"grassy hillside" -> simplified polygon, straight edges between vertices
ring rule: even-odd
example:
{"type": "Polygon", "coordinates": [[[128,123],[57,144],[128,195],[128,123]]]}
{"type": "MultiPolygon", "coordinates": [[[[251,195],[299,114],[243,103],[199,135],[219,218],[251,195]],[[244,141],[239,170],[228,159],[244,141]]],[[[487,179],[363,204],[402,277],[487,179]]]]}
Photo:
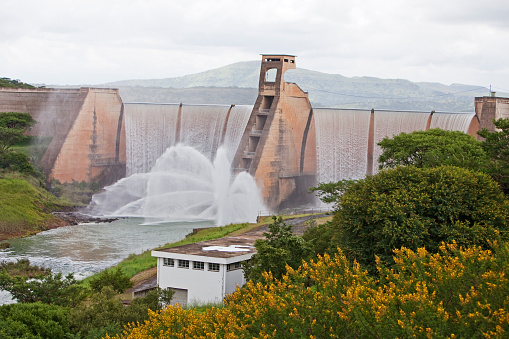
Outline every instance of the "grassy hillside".
{"type": "Polygon", "coordinates": [[[10,239],[9,238],[28,235],[48,229],[63,225],[63,221],[52,215],[51,212],[55,210],[63,207],[61,202],[43,187],[37,179],[19,174],[12,173],[0,175],[0,240],[10,239]]]}

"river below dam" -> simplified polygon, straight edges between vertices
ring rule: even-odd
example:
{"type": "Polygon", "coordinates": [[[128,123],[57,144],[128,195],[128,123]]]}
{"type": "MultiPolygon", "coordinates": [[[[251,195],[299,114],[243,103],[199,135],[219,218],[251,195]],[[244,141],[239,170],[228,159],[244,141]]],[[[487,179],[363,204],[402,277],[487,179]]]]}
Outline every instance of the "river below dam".
{"type": "MultiPolygon", "coordinates": [[[[31,264],[51,268],[53,272],[74,273],[76,279],[82,279],[111,266],[115,265],[133,253],[138,254],[150,249],[183,239],[188,234],[197,228],[214,227],[214,221],[176,222],[168,222],[153,224],[148,224],[144,218],[128,218],[114,221],[110,223],[89,223],[63,227],[39,233],[33,236],[9,240],[10,248],[0,251],[0,261],[14,261],[24,258],[28,258],[31,264]]],[[[0,305],[13,302],[9,293],[0,290],[0,305]]]]}

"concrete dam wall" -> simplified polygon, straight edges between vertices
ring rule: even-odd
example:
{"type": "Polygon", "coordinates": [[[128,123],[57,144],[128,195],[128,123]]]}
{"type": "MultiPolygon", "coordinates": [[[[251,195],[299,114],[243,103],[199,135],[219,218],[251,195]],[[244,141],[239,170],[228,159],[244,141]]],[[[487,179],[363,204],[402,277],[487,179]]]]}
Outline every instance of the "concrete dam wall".
{"type": "Polygon", "coordinates": [[[28,134],[50,141],[40,163],[48,179],[57,179],[63,182],[82,181],[91,182],[95,181],[103,185],[111,184],[125,175],[125,134],[122,102],[117,89],[108,89],[85,88],[77,89],[47,89],[43,88],[29,89],[0,88],[0,112],[19,112],[28,113],[38,122],[28,134]]]}
{"type": "Polygon", "coordinates": [[[383,138],[406,132],[436,128],[463,131],[473,135],[483,126],[494,131],[493,118],[509,117],[509,99],[491,97],[475,98],[476,113],[458,113],[312,108],[307,95],[297,84],[284,82],[285,70],[295,68],[295,57],[288,55],[262,55],[258,97],[253,106],[122,103],[118,90],[86,88],[74,89],[0,89],[0,112],[16,111],[30,113],[38,122],[30,134],[52,139],[41,160],[41,164],[47,176],[64,182],[77,181],[95,181],[107,185],[126,175],[148,173],[167,148],[181,144],[193,147],[212,161],[221,145],[225,148],[232,173],[248,172],[254,177],[267,206],[272,209],[292,207],[312,202],[308,189],[318,183],[351,178],[356,179],[378,172],[377,160],[382,150],[376,144],[383,138]]]}

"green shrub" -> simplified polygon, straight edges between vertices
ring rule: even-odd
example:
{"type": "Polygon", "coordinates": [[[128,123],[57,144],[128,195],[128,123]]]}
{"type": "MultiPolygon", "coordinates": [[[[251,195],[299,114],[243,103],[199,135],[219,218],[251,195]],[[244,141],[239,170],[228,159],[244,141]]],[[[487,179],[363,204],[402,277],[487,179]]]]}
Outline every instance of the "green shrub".
{"type": "Polygon", "coordinates": [[[281,278],[286,271],[287,265],[293,268],[297,268],[301,265],[302,261],[308,259],[311,255],[312,251],[310,247],[303,238],[295,235],[292,232],[293,225],[288,225],[283,221],[282,217],[273,216],[273,223],[269,225],[269,232],[262,233],[266,238],[256,240],[255,245],[257,253],[253,255],[249,261],[244,263],[244,273],[247,280],[260,281],[264,280],[262,276],[264,271],[271,272],[275,278],[281,278]]]}
{"type": "Polygon", "coordinates": [[[96,292],[100,292],[104,287],[108,286],[118,293],[122,293],[133,285],[128,276],[121,269],[117,267],[117,269],[105,270],[95,276],[89,280],[89,284],[92,289],[96,292]]]}
{"type": "Polygon", "coordinates": [[[452,131],[436,128],[425,131],[416,131],[409,133],[402,133],[391,138],[386,137],[377,144],[382,147],[383,151],[379,158],[380,168],[394,168],[397,166],[405,166],[412,165],[418,167],[435,167],[444,165],[448,165],[472,169],[479,171],[483,171],[488,160],[488,157],[482,146],[482,142],[476,140],[476,138],[463,132],[457,131],[452,131]]]}
{"type": "Polygon", "coordinates": [[[0,338],[5,339],[30,338],[46,338],[51,339],[68,338],[67,334],[70,333],[68,317],[67,318],[68,309],[64,307],[39,303],[33,303],[29,304],[13,304],[0,306],[0,338]]]}
{"type": "Polygon", "coordinates": [[[15,262],[0,261],[0,271],[4,270],[11,276],[19,276],[31,278],[41,274],[46,275],[51,273],[50,269],[34,265],[31,265],[29,259],[23,258],[18,260],[15,262]]]}
{"type": "Polygon", "coordinates": [[[333,221],[334,232],[333,243],[341,248],[349,258],[355,259],[373,271],[376,255],[386,262],[392,262],[392,250],[405,246],[413,250],[424,247],[432,252],[437,252],[440,244],[455,241],[462,246],[478,245],[486,247],[490,240],[497,240],[500,236],[505,240],[508,235],[508,204],[498,185],[488,175],[462,168],[447,166],[432,168],[418,168],[410,166],[383,171],[351,185],[341,198],[341,207],[335,214],[333,221]]]}
{"type": "Polygon", "coordinates": [[[14,171],[22,173],[33,174],[35,173],[35,169],[31,164],[27,155],[23,153],[21,153],[10,151],[0,152],[0,168],[5,170],[14,171]]]}
{"type": "Polygon", "coordinates": [[[22,303],[30,303],[41,302],[47,304],[51,304],[63,306],[75,306],[85,299],[87,290],[75,280],[72,273],[64,277],[61,273],[49,274],[46,272],[36,275],[32,278],[25,276],[12,276],[8,274],[6,270],[0,272],[0,289],[10,292],[15,300],[22,303]]]}

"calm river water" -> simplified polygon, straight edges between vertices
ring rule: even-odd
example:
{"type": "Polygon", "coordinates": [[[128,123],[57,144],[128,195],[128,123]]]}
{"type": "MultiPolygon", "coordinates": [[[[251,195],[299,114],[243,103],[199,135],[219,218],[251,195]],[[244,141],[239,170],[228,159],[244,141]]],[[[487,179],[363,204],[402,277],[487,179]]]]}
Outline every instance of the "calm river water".
{"type": "MultiPolygon", "coordinates": [[[[210,221],[188,222],[170,222],[155,224],[144,224],[144,219],[129,218],[107,223],[82,224],[49,230],[30,237],[9,240],[11,247],[5,250],[0,250],[0,261],[15,261],[22,258],[28,258],[32,264],[51,268],[55,272],[69,273],[74,272],[77,279],[81,279],[118,263],[133,253],[138,254],[162,245],[182,239],[194,229],[199,228],[213,227],[214,223],[210,221]]],[[[13,302],[7,292],[0,291],[0,304],[13,302]]]]}

